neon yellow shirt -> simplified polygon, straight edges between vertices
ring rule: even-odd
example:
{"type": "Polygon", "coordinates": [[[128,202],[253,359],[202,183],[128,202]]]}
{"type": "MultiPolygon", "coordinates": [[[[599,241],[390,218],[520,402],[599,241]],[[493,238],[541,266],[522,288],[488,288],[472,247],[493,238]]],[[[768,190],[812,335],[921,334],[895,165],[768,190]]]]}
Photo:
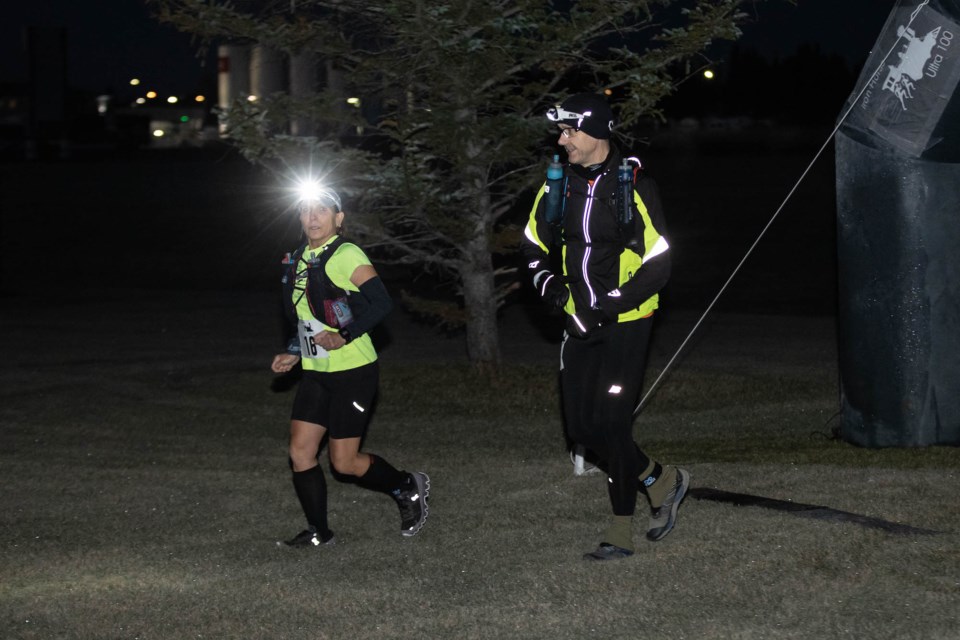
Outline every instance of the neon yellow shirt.
{"type": "MultiPolygon", "coordinates": [[[[304,370],[323,372],[343,371],[359,367],[377,361],[377,354],[369,335],[363,334],[342,347],[328,352],[328,357],[302,357],[301,364],[304,370]]],[[[338,247],[332,257],[325,264],[325,273],[336,286],[353,293],[358,293],[359,289],[349,279],[357,267],[372,264],[364,253],[356,244],[344,243],[338,247]]],[[[302,289],[294,286],[293,297],[298,319],[319,323],[325,329],[331,329],[313,315],[302,289]]],[[[296,271],[305,273],[307,261],[320,254],[325,246],[338,237],[334,236],[320,248],[314,249],[307,247],[301,256],[296,271]]]]}

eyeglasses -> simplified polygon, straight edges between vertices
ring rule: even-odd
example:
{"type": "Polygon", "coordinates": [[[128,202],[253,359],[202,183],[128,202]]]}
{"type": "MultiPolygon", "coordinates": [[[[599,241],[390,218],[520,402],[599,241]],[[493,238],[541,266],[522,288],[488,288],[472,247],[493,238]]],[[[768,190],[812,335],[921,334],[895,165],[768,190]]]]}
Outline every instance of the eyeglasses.
{"type": "Polygon", "coordinates": [[[560,132],[563,137],[568,139],[573,137],[579,130],[578,128],[571,127],[560,128],[560,132]]]}

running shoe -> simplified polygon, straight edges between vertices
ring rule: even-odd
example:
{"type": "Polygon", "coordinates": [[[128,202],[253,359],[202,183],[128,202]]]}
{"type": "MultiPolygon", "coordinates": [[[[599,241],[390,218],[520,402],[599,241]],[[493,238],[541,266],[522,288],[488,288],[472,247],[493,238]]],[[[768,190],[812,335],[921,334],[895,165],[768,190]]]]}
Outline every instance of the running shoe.
{"type": "Polygon", "coordinates": [[[277,546],[287,546],[297,548],[319,547],[324,546],[333,546],[336,542],[335,537],[332,531],[328,532],[328,535],[325,540],[319,533],[310,529],[301,532],[291,539],[283,541],[277,541],[277,546]]]}
{"type": "Polygon", "coordinates": [[[675,524],[679,507],[685,496],[689,487],[690,475],[688,471],[678,467],[674,485],[667,494],[662,504],[657,508],[652,508],[649,528],[646,534],[647,539],[651,541],[658,541],[665,537],[671,531],[675,524]]]}
{"type": "Polygon", "coordinates": [[[602,541],[595,551],[584,554],[583,559],[591,561],[599,561],[616,560],[626,558],[632,556],[635,552],[602,541]]]}
{"type": "Polygon", "coordinates": [[[427,501],[430,491],[430,480],[428,474],[421,472],[414,472],[409,474],[406,487],[398,492],[394,497],[398,505],[401,517],[401,532],[404,537],[412,537],[420,531],[429,513],[429,509],[427,501]]]}

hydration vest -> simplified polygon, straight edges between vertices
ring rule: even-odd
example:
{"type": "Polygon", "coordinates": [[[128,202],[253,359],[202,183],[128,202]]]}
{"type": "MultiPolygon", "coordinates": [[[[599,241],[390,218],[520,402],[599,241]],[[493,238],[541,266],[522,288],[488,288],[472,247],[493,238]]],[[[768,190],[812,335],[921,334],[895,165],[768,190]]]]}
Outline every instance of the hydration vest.
{"type": "Polygon", "coordinates": [[[338,237],[323,248],[321,252],[307,262],[305,270],[297,271],[301,264],[306,245],[285,257],[283,261],[285,268],[282,280],[283,287],[284,305],[288,317],[292,322],[297,319],[296,306],[298,300],[294,300],[294,293],[298,282],[302,282],[309,309],[315,318],[332,328],[343,328],[350,324],[358,307],[364,306],[364,298],[334,284],[327,274],[325,268],[327,263],[346,240],[342,237],[338,237]]]}
{"type": "MultiPolygon", "coordinates": [[[[624,158],[622,166],[617,168],[617,187],[614,197],[605,199],[617,217],[623,247],[636,251],[639,244],[639,237],[642,237],[642,229],[637,230],[636,223],[641,220],[634,198],[636,183],[642,164],[635,158],[624,158]]],[[[545,203],[545,219],[558,230],[553,237],[559,239],[559,244],[564,245],[563,222],[566,211],[566,200],[569,193],[569,181],[565,169],[563,177],[552,185],[548,184],[548,189],[559,190],[559,198],[546,198],[545,203]]]]}

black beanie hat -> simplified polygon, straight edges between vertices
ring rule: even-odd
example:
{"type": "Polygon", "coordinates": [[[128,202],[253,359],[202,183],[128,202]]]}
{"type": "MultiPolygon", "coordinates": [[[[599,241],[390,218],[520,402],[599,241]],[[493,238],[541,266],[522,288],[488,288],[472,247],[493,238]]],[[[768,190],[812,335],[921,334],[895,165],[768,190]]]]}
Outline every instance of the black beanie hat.
{"type": "Polygon", "coordinates": [[[580,93],[569,97],[547,112],[547,116],[551,121],[566,124],[584,132],[597,139],[609,139],[614,125],[614,117],[612,111],[603,96],[590,93],[580,93]]]}

